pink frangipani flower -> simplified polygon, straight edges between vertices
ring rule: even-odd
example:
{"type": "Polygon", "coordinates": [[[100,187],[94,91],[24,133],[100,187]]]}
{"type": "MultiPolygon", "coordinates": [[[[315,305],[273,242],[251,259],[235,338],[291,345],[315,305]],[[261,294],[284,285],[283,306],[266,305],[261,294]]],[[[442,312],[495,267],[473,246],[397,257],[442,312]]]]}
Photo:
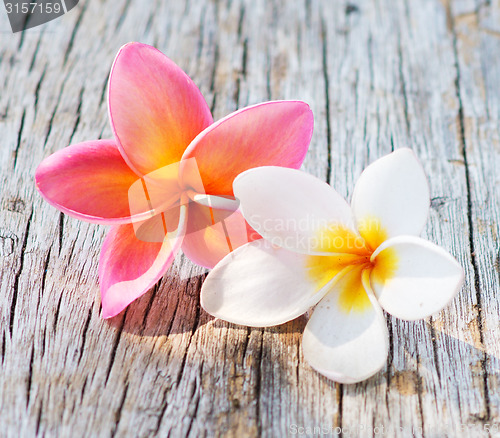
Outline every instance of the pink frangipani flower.
{"type": "Polygon", "coordinates": [[[113,225],[103,244],[99,265],[99,277],[104,318],[115,316],[133,301],[151,288],[166,272],[180,247],[193,262],[211,268],[230,251],[253,239],[246,234],[250,229],[229,198],[233,197],[232,182],[238,174],[253,167],[267,165],[299,168],[303,161],[312,135],[313,117],[308,105],[299,101],[282,101],[268,102],[241,109],[214,123],[207,104],[193,81],[172,61],[153,47],[131,42],[121,48],[111,70],[108,91],[109,113],[114,139],[91,141],[70,146],[46,158],[38,167],[35,178],[38,190],[48,202],[66,214],[88,222],[113,225]],[[136,191],[137,187],[145,198],[143,203],[136,191]]]}
{"type": "Polygon", "coordinates": [[[342,383],[354,383],[368,378],[384,366],[388,352],[388,333],[382,309],[395,316],[407,320],[424,318],[442,309],[457,293],[463,282],[463,269],[449,253],[434,244],[418,237],[426,222],[429,209],[429,190],[423,169],[410,149],[401,149],[378,160],[365,169],[355,186],[351,206],[329,185],[301,171],[270,166],[248,170],[237,177],[234,183],[234,191],[241,204],[241,210],[248,223],[264,238],[244,245],[221,260],[209,274],[202,287],[201,306],[212,315],[237,324],[260,327],[278,325],[294,319],[316,305],[304,331],[302,347],[305,358],[312,367],[329,378],[342,383]]]}

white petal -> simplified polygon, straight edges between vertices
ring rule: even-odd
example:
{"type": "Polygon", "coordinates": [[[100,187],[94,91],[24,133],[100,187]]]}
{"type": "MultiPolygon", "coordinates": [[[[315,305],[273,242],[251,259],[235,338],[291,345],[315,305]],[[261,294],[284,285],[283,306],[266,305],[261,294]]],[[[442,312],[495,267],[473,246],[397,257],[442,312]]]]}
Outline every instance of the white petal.
{"type": "Polygon", "coordinates": [[[315,309],[305,329],[302,342],[302,346],[305,358],[311,366],[320,373],[333,380],[342,383],[354,383],[367,379],[378,371],[385,365],[388,352],[388,335],[385,318],[369,287],[367,275],[369,271],[363,271],[364,281],[361,281],[361,270],[357,268],[351,271],[335,284],[332,290],[323,298],[315,309]],[[344,294],[358,294],[358,290],[368,294],[362,306],[348,306],[339,298],[344,294]]]}
{"type": "MultiPolygon", "coordinates": [[[[374,162],[363,171],[354,189],[351,205],[360,233],[369,240],[368,234],[373,234],[373,228],[380,225],[386,233],[385,238],[401,235],[419,235],[424,227],[427,220],[430,202],[428,183],[422,167],[415,155],[410,149],[402,148],[374,162]],[[364,232],[368,227],[372,229],[364,232]]],[[[375,242],[374,249],[381,242],[375,242]]]]}
{"type": "Polygon", "coordinates": [[[387,241],[373,254],[372,258],[376,264],[371,276],[371,283],[380,304],[386,311],[399,318],[407,320],[421,319],[441,310],[453,299],[463,284],[464,276],[463,269],[451,255],[443,249],[432,243],[414,236],[399,236],[387,241]]]}
{"type": "Polygon", "coordinates": [[[318,302],[328,290],[329,284],[318,290],[314,281],[307,277],[307,256],[277,247],[272,247],[269,242],[261,239],[242,246],[228,255],[210,272],[202,286],[201,295],[201,305],[211,315],[236,324],[258,327],[278,325],[291,320],[301,315],[318,302]]]}
{"type": "Polygon", "coordinates": [[[259,234],[276,245],[301,253],[312,253],[331,252],[331,239],[326,238],[329,234],[328,229],[341,227],[350,230],[355,230],[350,208],[344,199],[329,185],[313,176],[298,170],[280,167],[267,166],[252,169],[242,173],[235,180],[233,186],[235,195],[241,203],[241,210],[246,220],[259,234]],[[321,237],[326,230],[325,239],[321,237]]]}

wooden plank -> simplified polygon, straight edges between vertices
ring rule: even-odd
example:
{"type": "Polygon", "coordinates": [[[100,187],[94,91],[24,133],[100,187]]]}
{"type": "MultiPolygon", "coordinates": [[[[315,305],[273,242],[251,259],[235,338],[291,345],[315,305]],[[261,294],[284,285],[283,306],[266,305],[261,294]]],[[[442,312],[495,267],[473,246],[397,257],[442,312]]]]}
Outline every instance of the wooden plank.
{"type": "Polygon", "coordinates": [[[91,436],[291,436],[340,431],[346,436],[493,436],[499,425],[499,253],[500,92],[497,85],[500,74],[500,2],[430,0],[412,1],[368,0],[350,3],[309,0],[297,2],[256,0],[161,2],[81,0],[75,9],[62,18],[22,34],[10,34],[6,17],[0,12],[0,125],[2,129],[0,224],[0,309],[1,331],[0,416],[5,436],[91,436]],[[212,319],[199,308],[199,290],[206,273],[181,256],[161,283],[112,321],[101,321],[96,267],[105,229],[65,217],[41,200],[33,185],[34,169],[43,158],[69,144],[85,140],[111,137],[105,95],[109,67],[119,47],[132,39],[153,44],[179,64],[200,87],[216,119],[247,105],[270,99],[302,99],[310,104],[315,116],[315,131],[304,169],[332,183],[347,198],[365,165],[399,146],[414,148],[429,175],[433,201],[426,237],[448,249],[466,268],[467,282],[457,299],[444,311],[424,321],[407,323],[388,316],[392,350],[385,370],[359,385],[337,385],[318,375],[305,362],[299,345],[306,316],[274,329],[248,329],[212,319]]]}

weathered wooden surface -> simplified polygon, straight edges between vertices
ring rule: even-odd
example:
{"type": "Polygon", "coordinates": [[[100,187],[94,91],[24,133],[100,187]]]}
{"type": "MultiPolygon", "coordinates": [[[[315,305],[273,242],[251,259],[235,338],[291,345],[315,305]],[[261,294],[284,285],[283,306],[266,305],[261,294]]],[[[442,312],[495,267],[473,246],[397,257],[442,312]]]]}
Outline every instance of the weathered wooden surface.
{"type": "Polygon", "coordinates": [[[328,0],[246,0],[204,1],[82,0],[72,12],[46,25],[14,36],[0,5],[0,158],[2,190],[0,204],[0,431],[1,436],[255,436],[334,435],[342,429],[344,436],[500,437],[500,304],[500,257],[498,244],[500,205],[500,0],[361,0],[348,3],[328,0]],[[424,321],[409,323],[388,317],[391,347],[386,369],[359,385],[337,385],[316,374],[304,361],[299,344],[306,317],[274,329],[248,329],[213,320],[199,308],[199,290],[205,274],[182,256],[159,285],[110,322],[101,320],[96,266],[105,228],[63,217],[36,193],[33,182],[34,169],[43,158],[70,143],[111,136],[105,94],[108,73],[118,47],[131,40],[153,44],[177,62],[198,84],[217,118],[245,105],[271,99],[300,99],[309,102],[315,114],[315,133],[304,169],[330,182],[347,197],[364,166],[394,148],[408,145],[417,152],[429,176],[433,201],[426,237],[448,249],[466,269],[466,285],[448,309],[424,321]]]}

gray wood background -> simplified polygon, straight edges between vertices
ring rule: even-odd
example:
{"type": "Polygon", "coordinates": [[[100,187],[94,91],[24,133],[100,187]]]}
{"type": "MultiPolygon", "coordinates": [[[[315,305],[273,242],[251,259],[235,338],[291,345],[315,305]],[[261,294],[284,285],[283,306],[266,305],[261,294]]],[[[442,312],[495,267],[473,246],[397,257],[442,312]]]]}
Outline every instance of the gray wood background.
{"type": "Polygon", "coordinates": [[[173,436],[245,436],[442,437],[500,437],[500,297],[499,219],[500,207],[500,0],[187,0],[83,0],[63,18],[23,33],[11,34],[4,7],[0,5],[0,158],[1,180],[0,219],[0,436],[173,436]],[[98,255],[106,228],[67,218],[43,201],[34,188],[34,169],[43,158],[73,142],[111,137],[106,100],[107,76],[119,46],[133,40],[154,45],[178,63],[201,89],[217,119],[241,107],[269,99],[301,99],[312,105],[316,128],[304,169],[332,183],[343,195],[349,196],[362,169],[376,158],[404,145],[414,149],[428,172],[432,195],[432,212],[424,236],[448,249],[466,269],[466,285],[450,306],[430,319],[408,323],[387,316],[391,348],[386,367],[371,379],[356,385],[337,385],[317,374],[304,361],[300,346],[306,316],[276,328],[249,329],[214,320],[199,308],[199,290],[206,273],[181,256],[160,284],[111,321],[101,320],[97,273],[98,255]]]}

